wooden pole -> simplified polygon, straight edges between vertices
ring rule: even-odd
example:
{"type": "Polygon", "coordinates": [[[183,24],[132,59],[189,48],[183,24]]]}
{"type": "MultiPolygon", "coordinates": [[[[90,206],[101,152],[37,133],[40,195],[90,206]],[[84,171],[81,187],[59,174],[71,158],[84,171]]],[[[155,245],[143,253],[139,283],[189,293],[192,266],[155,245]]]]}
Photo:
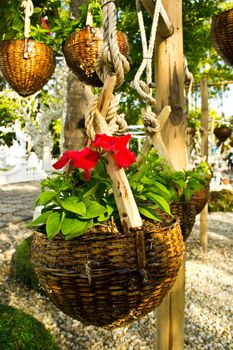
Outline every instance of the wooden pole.
{"type": "MultiPolygon", "coordinates": [[[[160,12],[159,21],[158,31],[161,36],[165,38],[166,38],[172,35],[174,31],[173,25],[172,24],[163,5],[162,4],[160,12]]],[[[141,0],[141,2],[151,17],[153,17],[154,14],[155,4],[153,0],[141,0]]]]}
{"type": "MultiPolygon", "coordinates": [[[[200,83],[201,89],[201,133],[202,131],[201,140],[201,157],[203,161],[208,161],[208,119],[209,115],[208,106],[208,84],[207,79],[203,77],[201,80],[201,85],[200,83]]],[[[206,204],[200,215],[200,243],[204,250],[205,249],[207,248],[208,238],[207,234],[208,226],[208,204],[206,204]]]]}
{"type": "MultiPolygon", "coordinates": [[[[186,168],[187,160],[185,137],[186,125],[186,121],[184,112],[184,79],[183,44],[182,21],[182,0],[173,0],[175,1],[164,0],[163,4],[174,28],[174,34],[165,40],[158,35],[156,46],[155,55],[156,65],[155,74],[157,97],[157,112],[159,113],[165,105],[171,105],[171,113],[166,125],[162,132],[162,137],[167,149],[175,170],[182,170],[186,168]]],[[[171,291],[163,301],[157,310],[157,346],[158,350],[180,350],[184,349],[184,296],[185,274],[185,265],[183,262],[183,266],[171,291]]]]}

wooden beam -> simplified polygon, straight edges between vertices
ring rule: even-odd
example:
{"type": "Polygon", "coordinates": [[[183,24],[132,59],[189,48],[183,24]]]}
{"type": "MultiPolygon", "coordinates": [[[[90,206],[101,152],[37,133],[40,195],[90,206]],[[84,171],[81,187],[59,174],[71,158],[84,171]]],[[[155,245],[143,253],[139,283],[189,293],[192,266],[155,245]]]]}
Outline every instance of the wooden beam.
{"type": "MultiPolygon", "coordinates": [[[[173,35],[165,39],[158,35],[156,46],[156,53],[155,60],[156,65],[155,74],[157,97],[156,95],[158,114],[166,104],[171,106],[171,113],[165,128],[162,131],[162,137],[175,170],[181,170],[186,169],[187,163],[187,157],[185,137],[186,127],[187,123],[185,119],[184,110],[185,101],[184,96],[183,32],[182,29],[182,0],[171,1],[169,0],[163,0],[164,7],[174,27],[174,31],[173,35]]],[[[172,289],[157,310],[157,350],[184,350],[184,302],[185,266],[183,265],[176,282],[172,289]]]]}
{"type": "MultiPolygon", "coordinates": [[[[161,7],[158,25],[158,31],[161,36],[165,38],[166,38],[172,35],[174,31],[173,25],[172,24],[163,5],[161,7]]],[[[153,17],[154,13],[155,6],[155,2],[152,0],[141,0],[141,2],[151,17],[153,17]]]]}

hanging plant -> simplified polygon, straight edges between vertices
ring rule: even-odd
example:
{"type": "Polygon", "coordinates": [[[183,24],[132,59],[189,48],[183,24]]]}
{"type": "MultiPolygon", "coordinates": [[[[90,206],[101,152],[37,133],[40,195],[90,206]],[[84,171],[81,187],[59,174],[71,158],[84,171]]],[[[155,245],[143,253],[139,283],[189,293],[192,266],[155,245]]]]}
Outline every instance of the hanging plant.
{"type": "Polygon", "coordinates": [[[228,10],[220,13],[213,17],[213,18],[211,26],[211,36],[213,44],[217,52],[222,58],[226,63],[232,66],[233,64],[233,8],[232,8],[228,10]]]}
{"type": "MultiPolygon", "coordinates": [[[[69,35],[65,41],[63,47],[63,52],[68,66],[80,81],[92,86],[101,87],[103,83],[98,76],[96,72],[96,65],[103,41],[102,16],[102,9],[99,2],[93,2],[95,3],[90,3],[88,9],[85,5],[85,8],[81,7],[81,18],[87,18],[86,25],[69,35]]],[[[127,37],[123,32],[117,31],[117,40],[120,52],[128,59],[129,50],[127,37]]],[[[80,24],[82,23],[80,18],[80,24]]]]}
{"type": "Polygon", "coordinates": [[[221,124],[220,126],[216,127],[215,126],[214,133],[214,134],[219,141],[223,142],[227,140],[231,135],[232,131],[228,126],[227,124],[221,124]]]}
{"type": "MultiPolygon", "coordinates": [[[[27,0],[22,2],[25,12],[25,22],[24,39],[12,39],[0,41],[0,70],[2,75],[12,88],[22,96],[28,96],[40,90],[48,81],[54,72],[55,66],[55,58],[52,49],[46,45],[29,38],[30,24],[30,17],[32,16],[34,8],[31,0],[27,0]]],[[[21,23],[19,20],[19,28],[21,28],[21,23]]]]}
{"type": "MultiPolygon", "coordinates": [[[[128,175],[129,181],[140,210],[143,214],[149,218],[156,218],[161,221],[165,214],[171,214],[179,218],[183,236],[186,240],[190,234],[194,224],[196,215],[200,209],[200,205],[197,201],[201,194],[198,195],[198,191],[205,191],[209,184],[210,178],[210,172],[206,172],[209,168],[207,164],[202,163],[195,169],[191,171],[175,171],[161,158],[155,150],[151,150],[148,155],[143,155],[144,160],[143,164],[136,164],[131,167],[128,175]],[[169,204],[168,208],[165,203],[169,204]],[[205,171],[205,177],[203,174],[205,171]]],[[[207,203],[208,198],[208,194],[205,198],[207,203]]]]}
{"type": "MultiPolygon", "coordinates": [[[[107,152],[113,155],[118,168],[130,166],[135,160],[135,156],[126,146],[130,136],[111,137],[103,134],[97,135],[90,148],[86,148],[80,151],[66,151],[63,155],[54,165],[55,169],[60,169],[67,164],[68,168],[64,174],[59,173],[51,178],[44,180],[41,185],[42,190],[36,203],[43,206],[41,215],[32,222],[29,226],[37,229],[31,246],[31,257],[40,282],[49,298],[64,312],[74,318],[84,323],[104,327],[109,329],[124,325],[146,314],[160,304],[163,298],[174,283],[183,259],[184,246],[179,224],[171,217],[165,222],[157,222],[156,214],[148,220],[148,215],[144,215],[143,228],[130,229],[126,232],[119,219],[119,215],[112,191],[112,182],[106,171],[106,160],[103,153],[107,152]]],[[[158,205],[169,213],[169,206],[166,200],[161,200],[158,195],[158,205]]]]}

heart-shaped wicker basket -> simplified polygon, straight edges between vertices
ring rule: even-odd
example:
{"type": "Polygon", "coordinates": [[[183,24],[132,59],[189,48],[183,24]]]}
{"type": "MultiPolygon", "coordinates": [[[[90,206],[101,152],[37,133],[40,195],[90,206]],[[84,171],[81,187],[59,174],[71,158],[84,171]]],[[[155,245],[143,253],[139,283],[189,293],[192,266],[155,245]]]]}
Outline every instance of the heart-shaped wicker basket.
{"type": "Polygon", "coordinates": [[[227,64],[233,66],[233,8],[216,15],[213,18],[211,26],[211,36],[213,44],[217,52],[227,64]]]}
{"type": "Polygon", "coordinates": [[[226,127],[216,127],[214,130],[214,134],[218,140],[220,140],[222,142],[226,141],[231,135],[232,131],[232,130],[226,127]]]}
{"type": "MultiPolygon", "coordinates": [[[[103,41],[103,32],[102,28],[94,28],[87,25],[84,29],[79,29],[71,34],[66,40],[63,47],[63,52],[68,66],[78,79],[88,85],[99,87],[103,85],[96,72],[96,64],[98,56],[100,52],[103,41]]],[[[128,58],[128,43],[127,36],[118,30],[117,35],[117,39],[119,47],[120,52],[128,58]]]]}
{"type": "Polygon", "coordinates": [[[53,52],[51,48],[44,44],[31,39],[27,40],[23,39],[13,39],[11,40],[7,40],[0,42],[0,71],[4,78],[15,91],[20,95],[26,97],[40,90],[48,81],[54,72],[55,66],[55,60],[53,52]],[[28,54],[28,58],[24,57],[25,49],[28,54]]]}
{"type": "Polygon", "coordinates": [[[175,281],[183,260],[184,246],[183,240],[178,222],[170,220],[170,223],[163,224],[153,223],[148,221],[144,222],[143,230],[131,231],[126,234],[121,231],[114,229],[109,225],[96,226],[82,236],[68,241],[60,234],[49,242],[45,233],[35,232],[31,248],[31,259],[40,282],[50,300],[61,310],[68,315],[84,323],[103,327],[109,329],[121,326],[133,321],[151,311],[160,304],[162,300],[171,288],[175,281]],[[144,254],[145,260],[141,262],[144,254]]]}

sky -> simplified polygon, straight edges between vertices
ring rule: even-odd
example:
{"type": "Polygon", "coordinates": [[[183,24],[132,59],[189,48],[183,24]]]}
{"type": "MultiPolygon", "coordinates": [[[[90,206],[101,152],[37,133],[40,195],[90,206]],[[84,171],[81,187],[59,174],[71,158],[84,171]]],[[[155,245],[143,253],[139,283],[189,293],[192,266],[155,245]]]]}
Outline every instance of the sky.
{"type": "Polygon", "coordinates": [[[222,112],[226,115],[224,116],[233,116],[233,84],[229,84],[230,90],[225,92],[223,95],[223,100],[219,94],[219,98],[215,100],[211,100],[210,106],[209,107],[218,111],[220,115],[222,112]]]}

